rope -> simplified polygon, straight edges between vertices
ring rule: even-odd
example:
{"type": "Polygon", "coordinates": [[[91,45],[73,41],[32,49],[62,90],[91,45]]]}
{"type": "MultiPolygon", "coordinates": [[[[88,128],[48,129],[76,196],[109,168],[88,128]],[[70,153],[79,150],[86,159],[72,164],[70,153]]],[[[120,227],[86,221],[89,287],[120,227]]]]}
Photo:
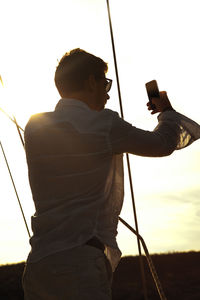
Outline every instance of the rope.
{"type": "MultiPolygon", "coordinates": [[[[147,261],[153,278],[158,292],[161,300],[167,300],[166,296],[165,295],[160,281],[158,276],[154,265],[152,260],[150,256],[146,245],[143,238],[142,239],[141,235],[138,235],[138,237],[140,240],[142,244],[144,251],[145,252],[147,261]]],[[[136,235],[137,235],[136,229],[135,231],[126,221],[125,221],[120,217],[119,216],[119,220],[132,232],[136,235]]]]}
{"type": "Polygon", "coordinates": [[[25,145],[24,141],[22,137],[22,135],[20,131],[20,129],[24,131],[18,124],[15,117],[13,115],[13,122],[15,123],[18,133],[20,137],[21,142],[22,142],[23,147],[25,147],[25,145]]]}
{"type": "MultiPolygon", "coordinates": [[[[140,241],[139,236],[139,230],[138,226],[136,208],[134,198],[133,186],[132,179],[131,170],[130,166],[129,155],[126,153],[127,166],[128,170],[129,181],[131,193],[132,202],[134,218],[137,235],[137,242],[138,246],[139,258],[141,272],[144,297],[145,300],[148,300],[147,294],[147,290],[145,278],[144,267],[142,257],[140,241]]],[[[117,63],[115,48],[114,38],[113,34],[111,16],[110,11],[109,0],[105,0],[107,1],[107,7],[109,23],[111,39],[113,53],[115,69],[117,84],[118,93],[120,108],[121,116],[123,120],[124,118],[121,95],[119,79],[117,63]]]]}
{"type": "MultiPolygon", "coordinates": [[[[14,118],[13,120],[13,118],[9,116],[9,114],[5,112],[2,108],[0,108],[0,112],[1,110],[12,122],[16,124],[16,119],[14,118]]],[[[17,125],[20,130],[23,131],[24,131],[24,129],[18,125],[17,125]]]]}
{"type": "Polygon", "coordinates": [[[7,157],[6,157],[4,149],[2,144],[0,140],[0,144],[2,151],[7,167],[7,168],[9,172],[10,177],[14,188],[15,192],[20,208],[24,221],[29,237],[29,238],[31,237],[29,229],[27,223],[23,210],[18,194],[14,181],[10,168],[8,162],[7,157]]]}
{"type": "MultiPolygon", "coordinates": [[[[26,228],[29,238],[31,237],[31,236],[27,223],[23,209],[20,201],[16,187],[14,181],[10,168],[8,162],[3,146],[0,140],[0,144],[2,151],[9,173],[13,186],[18,202],[22,215],[26,228]]],[[[20,130],[24,132],[24,130],[18,124],[15,117],[13,115],[13,118],[1,108],[0,109],[1,113],[2,112],[15,124],[23,146],[24,148],[24,143],[20,130]]],[[[0,80],[2,84],[4,87],[2,77],[0,75],[0,80]]]]}

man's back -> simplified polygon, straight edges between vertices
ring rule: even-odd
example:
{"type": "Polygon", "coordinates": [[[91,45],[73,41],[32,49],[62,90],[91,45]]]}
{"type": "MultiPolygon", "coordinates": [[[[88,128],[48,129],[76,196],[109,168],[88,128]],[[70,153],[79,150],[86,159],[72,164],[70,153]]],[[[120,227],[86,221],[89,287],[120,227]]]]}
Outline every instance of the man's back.
{"type": "Polygon", "coordinates": [[[118,249],[115,239],[115,228],[123,197],[123,182],[121,173],[121,193],[118,179],[118,201],[113,202],[115,179],[113,170],[120,167],[122,173],[122,155],[113,156],[109,138],[110,129],[114,112],[107,110],[100,112],[93,111],[80,101],[70,99],[66,99],[59,102],[54,112],[45,113],[33,116],[25,128],[25,145],[26,149],[30,183],[37,213],[32,217],[32,227],[34,235],[31,239],[32,250],[28,261],[33,262],[47,255],[83,244],[93,236],[97,237],[105,244],[118,249]],[[117,158],[121,163],[116,165],[117,158]]]}

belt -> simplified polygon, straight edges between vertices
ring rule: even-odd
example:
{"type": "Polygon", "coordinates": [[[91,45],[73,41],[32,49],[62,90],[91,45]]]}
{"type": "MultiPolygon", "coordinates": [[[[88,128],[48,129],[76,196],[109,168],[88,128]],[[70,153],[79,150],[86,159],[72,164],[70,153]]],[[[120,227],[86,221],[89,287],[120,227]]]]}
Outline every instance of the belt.
{"type": "Polygon", "coordinates": [[[97,248],[103,251],[105,250],[105,246],[104,245],[97,237],[94,237],[92,238],[86,242],[86,245],[92,246],[97,248]]]}

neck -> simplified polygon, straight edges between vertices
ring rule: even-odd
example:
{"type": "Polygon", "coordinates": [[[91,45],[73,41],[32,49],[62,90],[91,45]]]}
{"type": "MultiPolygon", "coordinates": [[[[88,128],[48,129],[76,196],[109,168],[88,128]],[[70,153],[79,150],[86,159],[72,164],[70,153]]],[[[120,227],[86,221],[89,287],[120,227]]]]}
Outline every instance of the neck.
{"type": "Polygon", "coordinates": [[[92,105],[91,105],[93,102],[93,100],[90,94],[85,92],[80,91],[80,92],[67,93],[63,98],[69,98],[78,100],[84,102],[87,106],[88,104],[89,108],[94,109],[92,105]]]}

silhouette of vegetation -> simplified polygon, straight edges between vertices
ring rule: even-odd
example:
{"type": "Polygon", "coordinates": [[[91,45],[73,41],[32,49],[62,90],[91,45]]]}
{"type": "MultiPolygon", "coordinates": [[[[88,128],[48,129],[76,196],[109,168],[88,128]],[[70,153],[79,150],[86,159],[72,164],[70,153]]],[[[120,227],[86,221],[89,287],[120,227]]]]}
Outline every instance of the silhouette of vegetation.
{"type": "MultiPolygon", "coordinates": [[[[185,252],[183,253],[156,254],[151,256],[155,266],[164,291],[167,299],[170,300],[200,300],[200,252],[185,252]]],[[[114,274],[113,283],[113,300],[143,300],[142,285],[138,256],[129,256],[122,258],[114,274]]],[[[21,279],[24,267],[24,263],[20,263],[18,264],[0,266],[0,299],[5,300],[23,300],[23,292],[21,283],[21,279]]],[[[147,264],[145,256],[143,257],[144,261],[146,280],[149,300],[158,300],[160,299],[147,264]]]]}
{"type": "MultiPolygon", "coordinates": [[[[169,300],[200,300],[200,252],[185,252],[183,253],[155,254],[151,256],[166,297],[169,300]]],[[[140,300],[144,299],[142,291],[142,282],[140,272],[139,260],[138,257],[131,257],[129,256],[122,259],[114,274],[113,287],[113,300],[140,300]]],[[[143,257],[145,269],[145,274],[148,293],[149,300],[159,300],[160,298],[158,293],[148,266],[145,257],[143,257]]]]}
{"type": "Polygon", "coordinates": [[[24,299],[23,294],[21,279],[23,272],[24,267],[24,263],[18,263],[20,264],[6,265],[0,266],[0,299],[3,300],[20,300],[24,299]]]}

